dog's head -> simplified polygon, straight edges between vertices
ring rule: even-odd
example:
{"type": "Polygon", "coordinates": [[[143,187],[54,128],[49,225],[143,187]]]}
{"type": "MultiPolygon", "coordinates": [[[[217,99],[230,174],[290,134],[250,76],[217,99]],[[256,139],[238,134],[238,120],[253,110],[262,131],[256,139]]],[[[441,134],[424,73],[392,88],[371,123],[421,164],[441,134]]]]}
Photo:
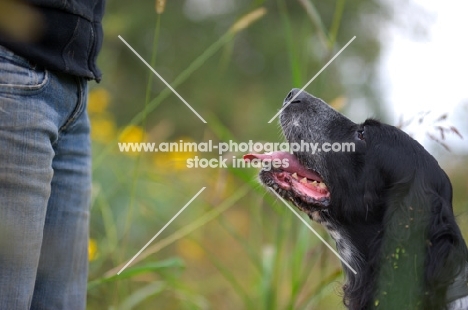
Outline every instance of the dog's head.
{"type": "MultiPolygon", "coordinates": [[[[417,142],[398,128],[370,119],[361,124],[356,124],[332,108],[320,99],[294,88],[284,100],[284,108],[280,116],[281,128],[288,142],[295,147],[292,154],[285,152],[275,152],[268,154],[248,154],[246,160],[254,158],[265,160],[279,159],[290,164],[276,169],[263,169],[260,173],[261,182],[274,190],[318,222],[323,222],[337,242],[338,251],[361,273],[358,277],[348,273],[349,278],[345,290],[345,301],[352,308],[366,307],[378,293],[376,287],[380,288],[380,293],[393,291],[400,299],[413,305],[443,304],[447,288],[466,260],[466,247],[453,215],[451,207],[452,191],[450,181],[435,159],[417,142]],[[400,270],[395,269],[395,251],[405,250],[405,254],[398,254],[400,270]],[[400,283],[411,283],[410,288],[388,280],[400,278],[400,283]]],[[[396,299],[389,297],[388,302],[396,299]]],[[[382,302],[386,297],[380,296],[382,302]]]]}
{"type": "Polygon", "coordinates": [[[378,207],[387,200],[388,191],[398,184],[409,183],[418,175],[423,174],[424,182],[437,189],[447,202],[451,203],[451,188],[449,180],[434,158],[418,143],[398,128],[370,119],[361,124],[356,124],[332,108],[322,100],[298,89],[293,89],[285,99],[283,105],[287,105],[280,115],[280,124],[285,137],[291,145],[301,146],[301,150],[293,150],[293,155],[286,152],[275,152],[271,154],[251,154],[249,158],[269,159],[288,159],[289,167],[261,171],[260,176],[262,183],[274,189],[281,195],[309,214],[316,211],[324,211],[331,212],[344,221],[364,220],[369,222],[382,220],[384,210],[378,207]]]}

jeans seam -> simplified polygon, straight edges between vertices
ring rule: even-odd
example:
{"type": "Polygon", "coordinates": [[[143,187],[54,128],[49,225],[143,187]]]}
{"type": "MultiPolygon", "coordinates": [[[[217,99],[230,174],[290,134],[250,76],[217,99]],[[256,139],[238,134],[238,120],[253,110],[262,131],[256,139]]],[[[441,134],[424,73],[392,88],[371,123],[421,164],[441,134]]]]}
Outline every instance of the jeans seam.
{"type": "Polygon", "coordinates": [[[8,83],[0,84],[0,87],[5,88],[13,88],[19,90],[28,90],[32,91],[40,89],[45,86],[48,82],[48,70],[44,69],[40,70],[36,64],[10,50],[2,45],[0,45],[0,58],[4,59],[7,62],[14,66],[20,67],[27,70],[28,76],[30,80],[34,80],[34,84],[23,84],[13,83],[15,84],[8,83]],[[39,70],[45,73],[44,75],[41,80],[37,74],[39,70]]]}
{"type": "MultiPolygon", "coordinates": [[[[84,93],[84,83],[86,83],[83,78],[75,77],[78,87],[78,99],[77,97],[78,102],[73,111],[65,123],[60,128],[58,132],[60,134],[64,131],[71,127],[74,123],[81,115],[84,112],[85,108],[86,96],[84,93]]],[[[60,139],[60,137],[56,140],[56,144],[60,139]]]]}
{"type": "MultiPolygon", "coordinates": [[[[18,91],[35,91],[43,89],[46,84],[48,83],[49,79],[49,74],[48,70],[44,70],[44,77],[40,83],[31,85],[11,84],[0,84],[1,89],[2,88],[11,88],[18,91]]],[[[31,78],[31,72],[28,72],[28,73],[31,78]]],[[[35,69],[30,69],[33,70],[35,69]]]]}

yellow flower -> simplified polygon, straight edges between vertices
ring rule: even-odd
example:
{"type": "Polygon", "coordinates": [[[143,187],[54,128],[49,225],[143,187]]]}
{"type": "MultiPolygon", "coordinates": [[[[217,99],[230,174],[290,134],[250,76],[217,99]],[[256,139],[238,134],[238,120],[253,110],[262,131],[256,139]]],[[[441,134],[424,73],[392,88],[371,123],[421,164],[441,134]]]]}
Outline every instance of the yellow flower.
{"type": "MultiPolygon", "coordinates": [[[[125,127],[119,137],[119,143],[143,143],[146,139],[146,134],[143,128],[139,126],[132,125],[128,125],[130,126],[125,127]]],[[[135,156],[139,153],[138,152],[130,150],[124,153],[124,154],[128,156],[135,156]]]]}
{"type": "Polygon", "coordinates": [[[166,152],[159,151],[153,158],[153,162],[158,171],[165,170],[171,170],[169,171],[178,170],[183,170],[187,169],[187,159],[194,158],[197,154],[196,150],[187,147],[184,151],[184,143],[189,143],[194,142],[190,139],[186,138],[180,138],[173,142],[167,142],[168,145],[173,144],[177,144],[179,149],[172,149],[172,151],[166,152]]]}
{"type": "Polygon", "coordinates": [[[91,140],[103,143],[107,143],[112,140],[115,135],[116,129],[115,123],[112,117],[109,115],[104,114],[99,116],[91,116],[90,121],[91,119],[91,140]]]}
{"type": "Polygon", "coordinates": [[[182,239],[177,242],[176,246],[177,248],[177,252],[182,256],[188,259],[195,260],[199,260],[203,259],[204,253],[203,249],[194,241],[189,239],[182,239]]]}
{"type": "Polygon", "coordinates": [[[187,169],[187,159],[195,157],[195,153],[173,152],[167,153],[156,153],[153,159],[153,164],[160,172],[161,170],[166,171],[183,170],[187,169]]]}
{"type": "Polygon", "coordinates": [[[91,261],[95,260],[97,258],[98,254],[98,250],[97,243],[95,239],[89,239],[88,248],[88,260],[91,261]]]}
{"type": "Polygon", "coordinates": [[[196,154],[195,152],[171,152],[173,153],[169,153],[169,160],[171,164],[172,167],[176,170],[182,170],[187,169],[187,160],[191,158],[194,158],[196,154]]]}
{"type": "Polygon", "coordinates": [[[140,143],[144,141],[146,135],[144,129],[139,126],[132,125],[125,127],[119,137],[119,142],[124,143],[140,143]]]}
{"type": "Polygon", "coordinates": [[[108,91],[106,89],[102,88],[95,88],[89,92],[88,101],[88,110],[90,114],[97,114],[104,113],[106,110],[109,104],[110,99],[110,95],[108,91]]]}

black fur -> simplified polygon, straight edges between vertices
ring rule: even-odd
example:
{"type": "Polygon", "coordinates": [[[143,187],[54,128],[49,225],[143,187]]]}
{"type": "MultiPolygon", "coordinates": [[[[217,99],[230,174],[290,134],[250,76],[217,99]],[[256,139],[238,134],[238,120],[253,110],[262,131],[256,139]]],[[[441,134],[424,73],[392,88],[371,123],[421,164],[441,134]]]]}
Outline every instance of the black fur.
{"type": "MultiPolygon", "coordinates": [[[[303,210],[313,219],[324,224],[338,236],[337,249],[357,272],[357,276],[345,267],[344,304],[351,309],[444,309],[447,303],[446,294],[447,289],[464,268],[467,257],[467,249],[452,210],[452,187],[449,179],[433,157],[417,142],[398,128],[370,119],[361,124],[356,124],[331,108],[320,99],[303,92],[281,112],[280,123],[286,139],[290,142],[340,142],[355,143],[355,152],[295,152],[296,157],[303,166],[318,173],[328,187],[330,194],[330,201],[328,206],[310,204],[296,198],[293,193],[277,188],[277,192],[303,210]]],[[[260,178],[266,185],[275,188],[271,171],[261,171],[260,178]]],[[[286,98],[285,104],[300,90],[294,89],[286,98]]]]}

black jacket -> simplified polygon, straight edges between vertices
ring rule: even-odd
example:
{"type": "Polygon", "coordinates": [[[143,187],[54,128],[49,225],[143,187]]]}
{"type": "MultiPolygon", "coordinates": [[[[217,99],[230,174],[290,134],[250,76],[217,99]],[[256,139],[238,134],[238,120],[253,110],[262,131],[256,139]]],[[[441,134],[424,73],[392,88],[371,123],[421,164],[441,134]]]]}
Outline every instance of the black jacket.
{"type": "Polygon", "coordinates": [[[27,2],[34,6],[43,17],[42,33],[38,40],[26,43],[14,40],[5,33],[0,33],[0,44],[31,61],[48,69],[55,70],[82,77],[99,81],[101,77],[101,73],[96,65],[96,59],[102,44],[103,36],[101,21],[104,13],[104,0],[27,0],[27,2]]]}

